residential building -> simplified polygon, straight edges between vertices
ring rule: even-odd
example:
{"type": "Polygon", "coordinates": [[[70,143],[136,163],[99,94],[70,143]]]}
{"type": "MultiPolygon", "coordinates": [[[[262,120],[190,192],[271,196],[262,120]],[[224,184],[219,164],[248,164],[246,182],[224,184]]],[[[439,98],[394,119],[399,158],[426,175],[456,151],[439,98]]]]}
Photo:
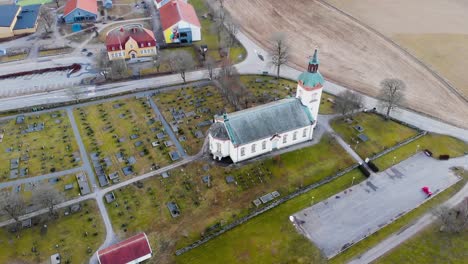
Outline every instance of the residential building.
{"type": "Polygon", "coordinates": [[[153,56],[157,54],[156,44],[156,40],[153,32],[140,26],[131,26],[129,27],[122,27],[118,29],[115,29],[107,33],[106,40],[106,48],[110,60],[123,59],[134,59],[142,57],[153,56]]]}
{"type": "Polygon", "coordinates": [[[140,263],[152,257],[152,250],[148,239],[145,233],[142,233],[135,236],[129,238],[102,250],[99,250],[97,253],[98,260],[100,264],[133,264],[140,263]]]}
{"type": "Polygon", "coordinates": [[[69,0],[65,5],[64,10],[63,17],[66,23],[72,23],[91,22],[96,21],[98,16],[97,0],[69,0]]]}
{"type": "Polygon", "coordinates": [[[30,34],[36,32],[38,24],[38,19],[41,5],[37,4],[37,5],[20,6],[12,4],[10,5],[0,5],[0,39],[7,38],[19,35],[30,34]]]}
{"type": "MultiPolygon", "coordinates": [[[[154,0],[154,2],[156,6],[158,9],[170,2],[172,1],[170,0],[154,0]]],[[[188,1],[184,0],[182,1],[186,2],[188,1]]]]}
{"type": "Polygon", "coordinates": [[[160,18],[166,44],[175,43],[190,43],[194,41],[201,41],[201,25],[193,6],[181,0],[172,0],[171,2],[166,4],[159,9],[160,13],[160,18]]]}
{"type": "Polygon", "coordinates": [[[324,80],[318,70],[319,62],[316,48],[313,57],[309,60],[308,70],[299,75],[295,98],[282,99],[274,102],[221,116],[215,116],[215,122],[209,130],[209,148],[214,159],[230,158],[234,163],[249,159],[280,149],[311,140],[316,126],[324,80]]]}

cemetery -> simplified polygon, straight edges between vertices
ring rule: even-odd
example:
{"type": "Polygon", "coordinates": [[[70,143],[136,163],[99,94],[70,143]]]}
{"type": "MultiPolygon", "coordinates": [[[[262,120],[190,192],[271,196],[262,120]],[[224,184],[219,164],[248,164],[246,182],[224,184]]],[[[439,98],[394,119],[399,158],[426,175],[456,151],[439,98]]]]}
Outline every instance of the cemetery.
{"type": "Polygon", "coordinates": [[[0,133],[2,137],[0,144],[0,158],[3,162],[0,163],[0,181],[6,181],[52,173],[72,168],[81,165],[80,155],[69,120],[63,111],[50,112],[39,115],[20,115],[4,121],[0,121],[0,133]]]}
{"type": "Polygon", "coordinates": [[[59,254],[63,263],[87,263],[90,258],[104,240],[105,232],[101,218],[95,202],[87,201],[58,211],[58,219],[50,218],[47,214],[32,218],[30,222],[26,221],[20,224],[21,227],[8,226],[0,229],[0,263],[11,263],[15,261],[23,263],[49,263],[50,257],[55,254],[59,254]]]}
{"type": "Polygon", "coordinates": [[[334,119],[331,123],[332,128],[359,154],[361,158],[371,157],[411,137],[416,135],[418,131],[398,123],[392,120],[386,120],[381,116],[376,114],[360,112],[350,117],[345,118],[341,117],[334,119]]]}
{"type": "Polygon", "coordinates": [[[160,248],[154,252],[163,259],[171,260],[175,249],[185,246],[202,237],[217,231],[228,223],[258,209],[252,202],[256,199],[262,199],[264,203],[258,208],[266,205],[279,198],[309,184],[317,182],[353,164],[352,159],[346,155],[339,145],[325,136],[319,144],[283,154],[277,157],[267,158],[261,161],[256,161],[241,167],[237,166],[221,167],[214,163],[194,162],[171,171],[155,178],[148,179],[135,184],[120,188],[114,192],[115,201],[107,205],[108,212],[117,233],[121,236],[126,237],[138,231],[143,227],[143,231],[159,239],[160,248]],[[173,203],[177,205],[176,214],[172,214],[173,203]]]}
{"type": "Polygon", "coordinates": [[[100,185],[104,186],[124,180],[129,177],[142,174],[167,165],[171,162],[170,152],[177,150],[174,146],[167,147],[163,143],[154,147],[153,142],[158,141],[158,137],[163,138],[167,137],[167,132],[163,127],[160,116],[156,115],[146,97],[140,98],[133,97],[89,105],[75,109],[74,114],[92,165],[100,185]]]}
{"type": "MultiPolygon", "coordinates": [[[[239,77],[241,82],[254,97],[249,107],[255,106],[290,97],[294,97],[296,93],[297,81],[293,81],[280,78],[279,80],[272,76],[258,75],[243,75],[239,77]]],[[[325,93],[323,93],[321,100],[321,106],[320,104],[319,114],[334,114],[333,105],[335,96],[325,93]]]]}
{"type": "MultiPolygon", "coordinates": [[[[180,143],[187,153],[191,155],[198,153],[205,139],[206,132],[210,128],[214,114],[221,114],[227,111],[232,111],[233,109],[223,98],[217,89],[213,86],[197,87],[192,86],[168,92],[161,93],[153,97],[156,103],[160,109],[165,119],[169,124],[176,135],[180,143]]],[[[164,135],[158,135],[159,142],[165,142],[166,140],[164,135]]]]}

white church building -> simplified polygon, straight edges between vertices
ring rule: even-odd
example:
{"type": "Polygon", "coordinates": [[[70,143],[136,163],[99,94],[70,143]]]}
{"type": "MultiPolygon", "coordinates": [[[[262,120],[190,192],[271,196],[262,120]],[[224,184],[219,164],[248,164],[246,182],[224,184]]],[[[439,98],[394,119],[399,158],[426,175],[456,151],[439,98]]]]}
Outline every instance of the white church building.
{"type": "Polygon", "coordinates": [[[242,161],[293,145],[307,141],[312,140],[314,129],[316,125],[323,87],[324,79],[318,70],[319,64],[317,48],[309,62],[308,70],[299,75],[295,98],[288,98],[244,110],[215,117],[214,123],[209,132],[209,148],[214,160],[230,157],[234,163],[242,161]]]}

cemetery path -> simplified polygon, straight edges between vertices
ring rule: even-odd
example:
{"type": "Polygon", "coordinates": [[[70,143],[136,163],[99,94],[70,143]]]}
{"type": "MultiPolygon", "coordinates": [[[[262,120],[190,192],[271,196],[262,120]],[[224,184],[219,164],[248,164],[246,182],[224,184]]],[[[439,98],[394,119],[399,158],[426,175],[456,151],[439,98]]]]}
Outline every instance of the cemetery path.
{"type": "Polygon", "coordinates": [[[322,119],[320,123],[325,129],[327,131],[331,133],[331,134],[343,148],[353,159],[359,163],[364,163],[364,162],[360,156],[351,148],[351,146],[346,143],[333,129],[330,125],[330,121],[334,118],[335,118],[339,115],[319,115],[323,118],[322,119]]]}
{"type": "Polygon", "coordinates": [[[147,98],[148,101],[162,123],[166,132],[167,132],[169,136],[175,145],[178,151],[182,157],[186,157],[186,155],[185,151],[178,140],[176,136],[173,132],[172,129],[165,119],[163,115],[156,104],[152,98],[148,95],[147,98]]]}
{"type": "Polygon", "coordinates": [[[44,180],[48,180],[48,179],[61,177],[66,175],[78,173],[78,172],[83,170],[83,166],[79,166],[81,167],[78,167],[62,171],[37,176],[33,177],[25,178],[17,180],[5,182],[0,183],[0,189],[15,186],[22,185],[20,184],[33,183],[38,182],[44,180]]]}
{"type": "Polygon", "coordinates": [[[81,136],[78,129],[73,113],[73,108],[71,107],[67,107],[66,109],[74,134],[76,140],[79,148],[80,153],[82,157],[83,163],[83,169],[85,170],[89,180],[92,185],[92,190],[99,189],[98,185],[97,185],[93,170],[91,167],[88,156],[88,154],[85,147],[81,136]]]}

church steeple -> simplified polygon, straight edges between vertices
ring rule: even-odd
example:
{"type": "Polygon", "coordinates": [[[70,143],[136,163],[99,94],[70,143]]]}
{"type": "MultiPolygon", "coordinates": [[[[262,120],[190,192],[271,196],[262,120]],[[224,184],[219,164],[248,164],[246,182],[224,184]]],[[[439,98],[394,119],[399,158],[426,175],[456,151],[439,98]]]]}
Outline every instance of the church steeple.
{"type": "Polygon", "coordinates": [[[318,70],[319,65],[318,52],[318,48],[315,48],[315,49],[314,53],[309,62],[308,68],[308,72],[312,73],[316,73],[318,70]]]}

